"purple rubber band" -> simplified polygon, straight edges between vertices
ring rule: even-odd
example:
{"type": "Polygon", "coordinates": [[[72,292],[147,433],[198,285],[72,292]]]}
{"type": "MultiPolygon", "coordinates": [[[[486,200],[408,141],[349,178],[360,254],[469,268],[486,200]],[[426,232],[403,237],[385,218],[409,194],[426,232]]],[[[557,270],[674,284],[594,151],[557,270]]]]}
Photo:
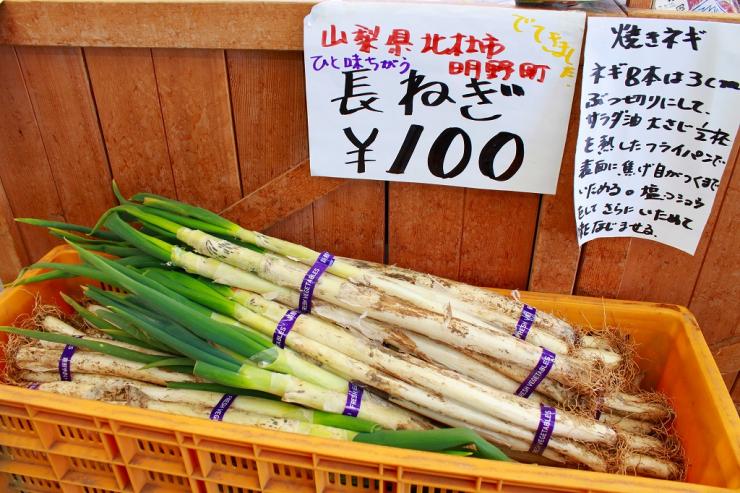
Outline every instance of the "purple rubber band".
{"type": "Polygon", "coordinates": [[[35,382],[34,383],[30,383],[27,387],[27,388],[32,390],[36,390],[39,388],[40,384],[41,383],[35,382]]]}
{"type": "Polygon", "coordinates": [[[515,328],[513,335],[521,340],[525,340],[530,330],[535,319],[537,310],[534,307],[524,304],[518,321],[515,328]]]}
{"type": "Polygon", "coordinates": [[[237,396],[233,394],[224,394],[219,401],[213,408],[209,416],[211,420],[221,421],[233,402],[237,396]]]}
{"type": "Polygon", "coordinates": [[[529,450],[532,453],[540,455],[545,451],[554,430],[556,419],[556,409],[545,405],[541,403],[540,410],[540,419],[538,427],[535,433],[533,441],[529,450]]]}
{"type": "Polygon", "coordinates": [[[311,302],[315,286],[321,276],[334,262],[334,256],[327,252],[322,252],[318,257],[309,271],[305,275],[302,281],[299,296],[299,306],[298,308],[301,313],[310,313],[311,309],[311,302]]]}
{"type": "Polygon", "coordinates": [[[360,410],[364,389],[362,386],[352,382],[349,382],[346,402],[344,410],[342,414],[348,416],[357,417],[360,410]]]}
{"type": "Polygon", "coordinates": [[[532,370],[516,391],[515,395],[526,398],[530,396],[550,371],[554,363],[556,356],[554,353],[542,347],[542,353],[536,366],[532,370]]]}
{"type": "Polygon", "coordinates": [[[301,312],[289,308],[278,323],[272,337],[273,344],[274,344],[281,348],[285,348],[286,339],[294,324],[301,312]]]}
{"type": "MultiPolygon", "coordinates": [[[[60,357],[58,364],[58,370],[61,381],[72,381],[71,366],[71,359],[75,352],[77,348],[76,346],[70,344],[66,344],[64,348],[60,357]]],[[[83,336],[74,336],[80,338],[83,336]]]]}

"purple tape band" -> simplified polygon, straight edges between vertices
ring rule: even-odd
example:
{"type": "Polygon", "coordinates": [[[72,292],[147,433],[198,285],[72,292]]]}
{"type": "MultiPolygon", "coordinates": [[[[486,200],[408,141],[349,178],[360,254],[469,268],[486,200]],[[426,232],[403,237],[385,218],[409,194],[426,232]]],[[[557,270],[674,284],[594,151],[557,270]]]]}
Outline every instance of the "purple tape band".
{"type": "Polygon", "coordinates": [[[274,344],[281,348],[285,348],[286,339],[294,324],[301,312],[296,310],[288,309],[284,315],[278,323],[272,337],[273,344],[274,344]]]}
{"type": "Polygon", "coordinates": [[[538,427],[535,433],[533,441],[529,450],[532,453],[540,455],[545,451],[554,430],[556,419],[556,409],[545,405],[541,404],[540,409],[540,419],[538,427]]]}
{"type": "Polygon", "coordinates": [[[41,383],[35,382],[34,383],[30,383],[27,387],[27,388],[32,390],[36,390],[39,388],[40,384],[41,383]]]}
{"type": "Polygon", "coordinates": [[[535,319],[537,310],[534,307],[524,304],[518,321],[515,328],[513,335],[521,340],[525,340],[530,330],[535,319]]]}
{"type": "Polygon", "coordinates": [[[302,281],[299,296],[299,306],[298,308],[301,313],[310,313],[311,309],[311,302],[314,289],[320,277],[334,262],[334,256],[327,252],[322,252],[317,259],[309,271],[307,272],[302,281]]]}
{"type": "Polygon", "coordinates": [[[514,393],[518,396],[526,398],[530,396],[550,371],[554,363],[556,356],[554,353],[542,347],[542,353],[537,364],[529,374],[525,380],[514,393]]]}
{"type": "Polygon", "coordinates": [[[364,389],[363,387],[351,381],[348,386],[348,390],[345,408],[342,414],[348,416],[357,417],[360,410],[364,389]]]}
{"type": "Polygon", "coordinates": [[[221,421],[233,402],[237,396],[233,394],[224,394],[219,401],[213,408],[209,416],[211,420],[221,421]]]}
{"type": "MultiPolygon", "coordinates": [[[[76,346],[70,344],[66,344],[64,348],[60,357],[58,364],[58,370],[61,381],[72,381],[71,366],[71,359],[75,352],[77,348],[76,346]]],[[[79,338],[82,336],[74,336],[79,338]]]]}

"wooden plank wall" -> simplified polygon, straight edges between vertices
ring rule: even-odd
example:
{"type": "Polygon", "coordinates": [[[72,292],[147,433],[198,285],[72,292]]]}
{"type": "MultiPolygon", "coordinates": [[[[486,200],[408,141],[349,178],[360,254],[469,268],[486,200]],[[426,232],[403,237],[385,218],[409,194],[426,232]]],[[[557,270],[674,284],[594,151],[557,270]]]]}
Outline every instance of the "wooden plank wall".
{"type": "MultiPolygon", "coordinates": [[[[7,282],[21,266],[37,259],[56,242],[44,232],[12,221],[13,217],[30,216],[92,224],[100,213],[115,202],[108,183],[115,177],[125,194],[148,190],[221,210],[260,189],[260,203],[269,208],[271,179],[299,176],[288,181],[298,197],[306,188],[305,161],[308,156],[302,54],[294,51],[147,48],[0,46],[0,246],[3,250],[0,277],[7,282]]],[[[557,193],[551,196],[368,181],[328,182],[313,191],[319,198],[284,218],[267,220],[268,233],[347,256],[394,263],[482,285],[673,303],[688,305],[697,316],[730,389],[740,368],[739,253],[740,177],[737,146],[728,165],[703,239],[695,257],[655,243],[636,239],[601,239],[578,249],[572,207],[572,178],[578,115],[576,97],[557,193]]],[[[240,217],[249,222],[249,208],[240,217]]]]}

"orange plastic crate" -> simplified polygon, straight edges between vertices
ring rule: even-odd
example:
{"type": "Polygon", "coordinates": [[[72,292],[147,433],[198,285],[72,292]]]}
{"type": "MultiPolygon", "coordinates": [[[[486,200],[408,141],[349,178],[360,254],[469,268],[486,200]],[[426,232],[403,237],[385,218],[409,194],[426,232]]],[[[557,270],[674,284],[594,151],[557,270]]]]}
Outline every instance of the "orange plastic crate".
{"type": "MultiPolygon", "coordinates": [[[[0,386],[0,488],[4,491],[97,493],[120,492],[178,492],[247,493],[263,491],[388,493],[497,492],[598,492],[715,491],[740,488],[740,421],[694,317],[685,308],[671,305],[605,300],[571,296],[522,293],[523,300],[545,310],[552,311],[577,324],[616,325],[636,339],[647,388],[657,388],[672,398],[677,414],[675,427],[685,447],[688,464],[688,482],[673,482],[532,465],[503,463],[308,437],[88,401],[4,385],[0,386]]],[[[60,304],[59,291],[77,292],[81,279],[66,279],[7,290],[0,295],[0,324],[8,325],[31,310],[37,293],[44,302],[60,304]]],[[[57,247],[44,258],[48,262],[78,262],[76,254],[67,247],[57,247]]]]}

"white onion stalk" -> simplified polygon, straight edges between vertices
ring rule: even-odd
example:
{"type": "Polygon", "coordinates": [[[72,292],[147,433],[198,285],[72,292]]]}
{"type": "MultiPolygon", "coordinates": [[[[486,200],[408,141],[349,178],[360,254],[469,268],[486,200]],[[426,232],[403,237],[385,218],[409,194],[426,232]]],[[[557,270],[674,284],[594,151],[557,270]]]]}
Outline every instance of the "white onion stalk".
{"type": "MultiPolygon", "coordinates": [[[[195,382],[200,380],[188,374],[172,372],[156,368],[141,369],[143,364],[95,352],[77,351],[70,360],[70,369],[74,379],[74,373],[97,374],[127,378],[164,386],[168,381],[183,382],[195,382]]],[[[15,364],[19,369],[40,372],[52,372],[57,370],[61,352],[57,350],[52,350],[28,345],[19,348],[15,356],[15,364]]]]}
{"type": "MultiPolygon", "coordinates": [[[[336,326],[311,315],[302,315],[296,319],[292,331],[287,338],[287,343],[291,345],[291,339],[300,335],[326,346],[384,372],[441,394],[450,399],[465,403],[472,408],[505,419],[517,415],[517,424],[534,432],[539,425],[540,409],[537,403],[490,387],[456,373],[409,356],[404,358],[380,346],[376,346],[368,339],[358,337],[336,326]]],[[[616,442],[616,434],[613,430],[594,421],[559,412],[554,434],[578,440],[600,442],[609,444],[616,442]]],[[[249,292],[242,290],[235,293],[234,300],[276,322],[280,320],[286,311],[286,307],[249,292]]],[[[270,335],[275,328],[269,327],[270,335]]],[[[236,318],[240,318],[238,310],[236,318]]]]}
{"type": "MultiPolygon", "coordinates": [[[[379,343],[389,344],[425,360],[436,362],[480,382],[502,391],[514,393],[520,384],[528,375],[528,371],[510,364],[495,361],[478,353],[468,351],[464,352],[415,333],[402,330],[324,302],[316,301],[313,306],[313,313],[344,327],[350,328],[379,343]]],[[[633,414],[653,417],[653,421],[665,419],[669,416],[669,410],[657,403],[651,403],[618,391],[613,397],[605,399],[603,406],[602,421],[624,431],[646,434],[652,432],[653,426],[638,420],[622,416],[609,414],[609,411],[623,415],[633,414]]],[[[537,391],[528,398],[535,402],[545,402],[572,403],[577,397],[557,382],[547,379],[542,381],[537,391]]]]}
{"type": "MultiPolygon", "coordinates": [[[[367,312],[370,317],[389,323],[401,326],[464,349],[483,351],[490,356],[529,367],[536,367],[542,350],[532,344],[504,334],[485,330],[459,320],[420,309],[366,287],[356,285],[328,273],[319,278],[314,295],[319,298],[359,313],[367,312]]],[[[280,285],[298,288],[305,274],[305,267],[301,264],[275,255],[261,254],[199,231],[180,228],[178,238],[187,243],[203,254],[220,259],[247,271],[253,271],[270,282],[280,285]]],[[[548,376],[564,383],[593,387],[593,382],[583,382],[581,378],[589,373],[583,364],[565,355],[558,355],[548,376]]],[[[173,252],[173,260],[184,257],[173,252]]]]}
{"type": "MultiPolygon", "coordinates": [[[[457,299],[473,306],[496,307],[491,312],[503,314],[508,317],[508,324],[512,331],[522,311],[523,304],[515,299],[500,295],[488,289],[481,288],[436,276],[394,266],[375,263],[373,262],[342,258],[342,261],[361,269],[371,269],[388,277],[431,290],[453,299],[457,299]]],[[[550,332],[561,339],[574,343],[577,339],[575,331],[571,325],[549,313],[538,310],[532,328],[550,332]]]]}
{"type": "MultiPolygon", "coordinates": [[[[126,349],[135,351],[146,354],[169,356],[174,357],[173,355],[130,344],[113,339],[98,337],[92,337],[61,320],[52,316],[46,316],[43,320],[41,326],[49,332],[69,335],[92,341],[101,342],[126,349]]],[[[52,348],[60,347],[64,347],[64,344],[42,341],[38,341],[40,346],[52,348]]],[[[104,310],[104,308],[97,306],[93,306],[91,311],[104,310]]],[[[89,351],[85,348],[77,349],[83,351],[89,351]]]]}
{"type": "MultiPolygon", "coordinates": [[[[431,419],[455,427],[468,427],[479,433],[480,435],[499,446],[503,446],[517,452],[528,452],[532,443],[523,439],[514,437],[504,433],[500,433],[480,428],[472,427],[463,421],[452,418],[441,414],[425,411],[431,419]]],[[[542,456],[546,458],[562,464],[573,462],[560,453],[548,446],[543,452],[542,456]]],[[[420,412],[419,406],[407,401],[398,400],[398,403],[416,412],[420,412]]],[[[534,461],[538,456],[530,454],[529,460],[534,461]]]]}
{"type": "MultiPolygon", "coordinates": [[[[211,411],[209,407],[191,403],[160,401],[152,399],[142,399],[131,395],[131,388],[127,386],[105,385],[105,381],[94,383],[86,383],[71,381],[59,381],[40,384],[37,390],[51,392],[66,396],[113,403],[131,405],[141,408],[164,412],[170,414],[204,418],[208,419],[211,411]]],[[[357,433],[352,431],[301,421],[294,419],[257,414],[236,409],[230,409],[223,417],[223,421],[236,424],[256,426],[261,428],[343,440],[352,440],[357,433]]]]}
{"type": "MultiPolygon", "coordinates": [[[[514,394],[520,383],[494,368],[477,360],[469,353],[463,353],[447,345],[428,338],[422,335],[397,328],[393,328],[388,325],[324,302],[315,302],[311,312],[338,325],[357,332],[378,344],[389,345],[423,360],[436,363],[496,389],[514,394]]],[[[548,398],[535,391],[528,399],[534,402],[552,402],[548,398]]]]}
{"type": "MultiPolygon", "coordinates": [[[[300,421],[294,419],[273,417],[243,412],[235,409],[230,409],[224,416],[221,421],[234,424],[254,426],[265,429],[299,434],[325,438],[331,438],[350,442],[358,433],[353,431],[300,421]]],[[[209,419],[211,408],[178,402],[163,402],[150,400],[143,403],[141,407],[152,410],[172,414],[209,419]]]]}
{"type": "MultiPolygon", "coordinates": [[[[342,414],[346,400],[346,393],[331,391],[300,380],[290,375],[268,372],[244,364],[240,371],[245,377],[257,379],[268,379],[264,382],[266,390],[282,397],[286,402],[311,403],[308,407],[342,414]]],[[[98,374],[131,379],[163,386],[169,381],[182,382],[201,381],[190,375],[167,371],[156,368],[141,369],[141,364],[103,354],[91,352],[76,352],[70,360],[70,368],[73,380],[76,373],[98,374]]],[[[423,429],[431,427],[406,411],[384,401],[369,398],[364,400],[358,417],[373,421],[388,429],[423,429]]],[[[18,369],[39,372],[50,372],[57,368],[61,352],[32,346],[24,346],[16,352],[15,363],[18,369]]]]}
{"type": "MultiPolygon", "coordinates": [[[[452,312],[455,317],[472,324],[511,334],[514,330],[516,320],[483,304],[470,303],[449,293],[443,293],[400,279],[385,275],[382,270],[371,264],[356,265],[347,259],[338,257],[328,271],[337,276],[355,283],[370,286],[420,308],[442,315],[452,312]]],[[[243,241],[257,245],[279,255],[297,260],[305,265],[311,266],[320,254],[306,247],[236,226],[234,236],[243,241]]],[[[536,326],[531,329],[529,336],[534,344],[545,347],[557,353],[567,354],[570,345],[574,342],[573,338],[562,337],[558,338],[559,334],[543,332],[536,326]]]]}

